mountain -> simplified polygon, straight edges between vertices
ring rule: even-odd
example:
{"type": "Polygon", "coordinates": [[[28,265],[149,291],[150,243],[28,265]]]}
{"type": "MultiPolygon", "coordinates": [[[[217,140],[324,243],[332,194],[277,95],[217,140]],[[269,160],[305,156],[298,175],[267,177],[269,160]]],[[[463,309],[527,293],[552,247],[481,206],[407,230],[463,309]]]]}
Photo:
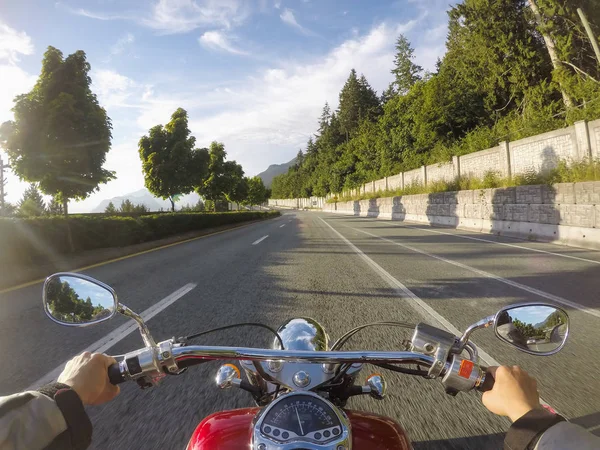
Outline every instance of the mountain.
{"type": "Polygon", "coordinates": [[[288,169],[296,162],[296,157],[290,161],[286,163],[280,164],[274,164],[269,166],[266,170],[262,172],[257,175],[261,178],[266,187],[270,187],[274,177],[282,174],[287,173],[288,169]]]}
{"type": "MultiPolygon", "coordinates": [[[[119,208],[122,202],[128,199],[135,204],[144,204],[151,211],[158,211],[161,209],[169,211],[171,207],[169,200],[164,200],[154,197],[146,188],[120,196],[103,200],[97,207],[92,210],[93,213],[99,213],[104,212],[109,203],[112,202],[116,208],[119,208]]],[[[188,204],[195,205],[200,197],[195,192],[181,197],[176,203],[176,209],[188,204]]]]}

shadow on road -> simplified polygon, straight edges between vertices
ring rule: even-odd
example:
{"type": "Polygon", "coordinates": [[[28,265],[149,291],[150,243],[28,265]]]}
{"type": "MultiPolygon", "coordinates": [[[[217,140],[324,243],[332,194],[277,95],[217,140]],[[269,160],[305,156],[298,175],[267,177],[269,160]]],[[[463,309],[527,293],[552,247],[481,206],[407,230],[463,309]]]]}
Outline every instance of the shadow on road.
{"type": "Polygon", "coordinates": [[[485,449],[492,450],[496,449],[499,450],[503,448],[503,443],[505,435],[504,433],[497,433],[499,434],[494,434],[452,439],[421,442],[414,442],[413,445],[414,450],[476,450],[485,449]]]}

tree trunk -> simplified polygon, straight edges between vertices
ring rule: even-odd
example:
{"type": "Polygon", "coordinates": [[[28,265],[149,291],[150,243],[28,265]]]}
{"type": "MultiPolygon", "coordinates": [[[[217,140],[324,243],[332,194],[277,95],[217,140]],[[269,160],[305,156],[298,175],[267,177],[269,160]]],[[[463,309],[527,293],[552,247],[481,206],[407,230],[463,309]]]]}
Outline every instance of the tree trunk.
{"type": "Polygon", "coordinates": [[[175,212],[175,204],[172,198],[173,197],[169,197],[169,200],[171,204],[171,211],[174,212],[175,212]]]}
{"type": "Polygon", "coordinates": [[[68,199],[67,199],[63,196],[62,195],[63,200],[62,201],[63,211],[66,222],[67,240],[70,252],[72,253],[75,252],[75,248],[74,244],[71,230],[70,225],[68,218],[68,199]]]}
{"type": "MultiPolygon", "coordinates": [[[[528,0],[530,6],[541,33],[544,40],[552,63],[555,70],[564,67],[556,52],[555,44],[552,38],[548,33],[541,31],[544,24],[541,14],[535,0],[528,0]]],[[[573,102],[561,85],[561,92],[565,106],[568,108],[573,108],[573,102]]]]}

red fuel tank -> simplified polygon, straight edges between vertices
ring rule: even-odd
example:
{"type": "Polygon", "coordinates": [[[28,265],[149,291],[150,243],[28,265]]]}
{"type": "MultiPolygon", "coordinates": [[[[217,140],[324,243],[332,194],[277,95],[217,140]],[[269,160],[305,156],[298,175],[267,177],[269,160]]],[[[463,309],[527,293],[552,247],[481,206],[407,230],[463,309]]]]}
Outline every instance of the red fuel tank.
{"type": "MultiPolygon", "coordinates": [[[[204,419],[195,430],[186,450],[231,450],[248,449],[251,440],[252,426],[252,420],[259,411],[259,408],[246,408],[216,413],[204,419]]],[[[412,446],[405,432],[399,424],[387,417],[369,413],[347,410],[346,413],[351,421],[353,450],[411,450],[412,446]]]]}

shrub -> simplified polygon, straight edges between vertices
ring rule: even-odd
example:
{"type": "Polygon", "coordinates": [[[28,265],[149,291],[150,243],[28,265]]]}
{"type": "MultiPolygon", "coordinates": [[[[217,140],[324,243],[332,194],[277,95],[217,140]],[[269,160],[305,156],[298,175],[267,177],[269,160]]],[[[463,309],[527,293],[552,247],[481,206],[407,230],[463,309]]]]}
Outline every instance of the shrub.
{"type": "Polygon", "coordinates": [[[49,260],[52,255],[69,253],[71,249],[69,241],[69,229],[75,252],[103,248],[126,246],[163,238],[177,234],[230,224],[272,217],[280,214],[276,211],[244,211],[225,213],[186,213],[142,215],[137,217],[106,217],[102,215],[81,215],[71,216],[67,219],[59,216],[18,219],[0,218],[0,263],[4,264],[41,262],[49,260]]]}

